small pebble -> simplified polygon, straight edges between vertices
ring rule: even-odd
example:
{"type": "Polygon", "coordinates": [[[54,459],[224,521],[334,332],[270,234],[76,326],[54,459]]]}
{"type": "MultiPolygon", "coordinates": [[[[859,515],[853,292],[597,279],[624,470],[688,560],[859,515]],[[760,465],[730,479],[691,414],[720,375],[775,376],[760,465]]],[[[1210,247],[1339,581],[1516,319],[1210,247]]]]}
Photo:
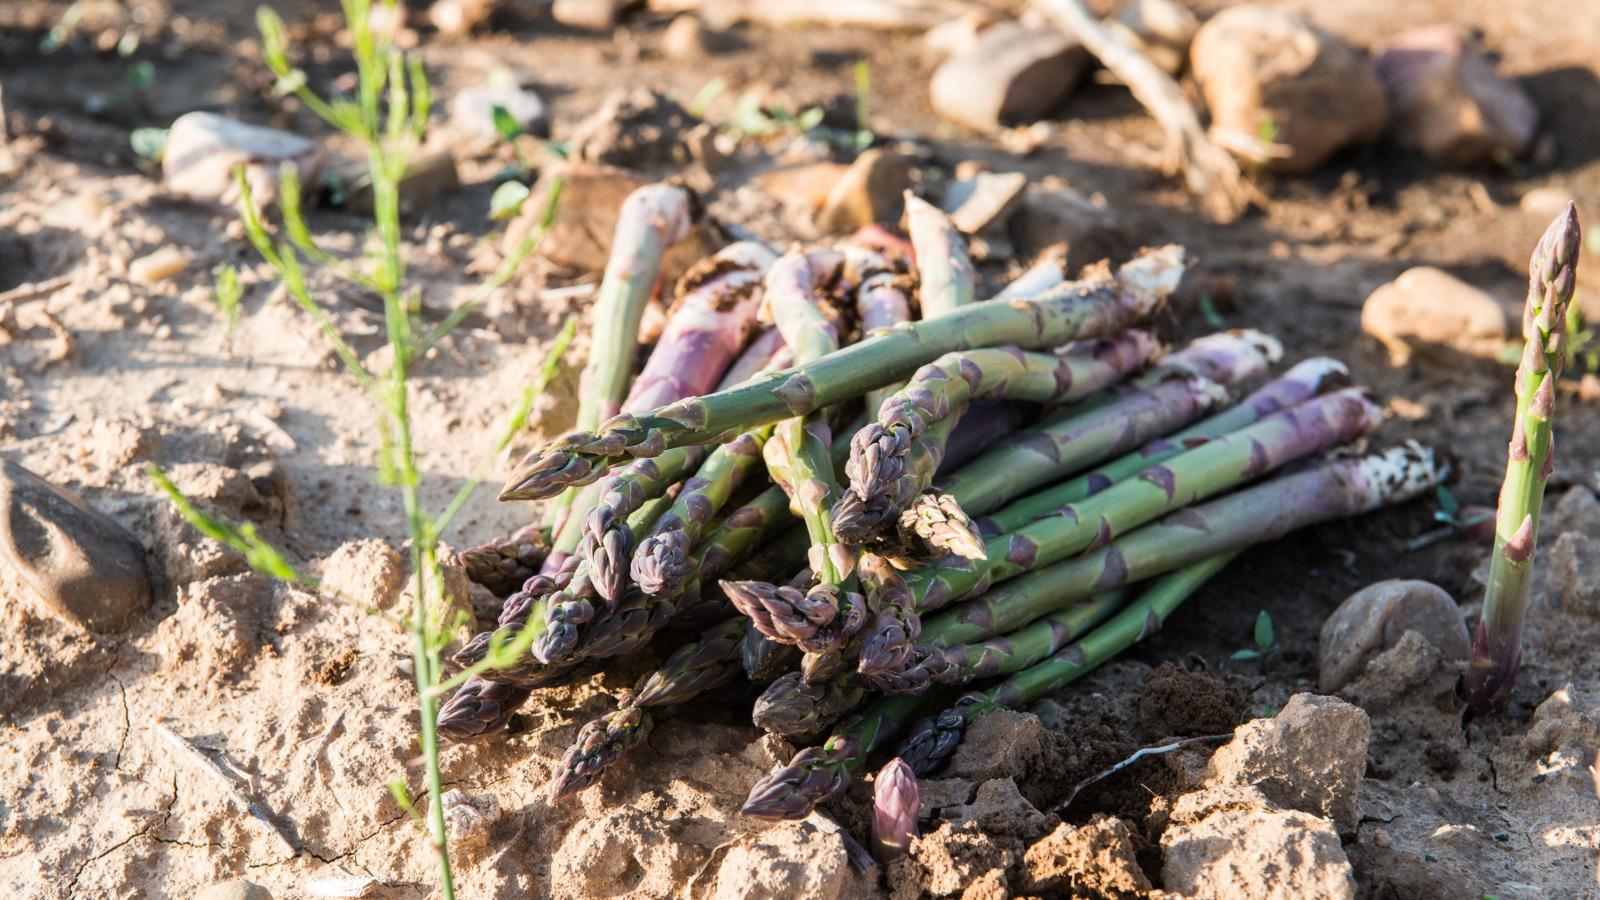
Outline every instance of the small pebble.
{"type": "Polygon", "coordinates": [[[186,270],[188,261],[185,255],[175,247],[164,247],[132,261],[128,268],[129,279],[135,283],[146,285],[153,285],[177,276],[186,270]]]}

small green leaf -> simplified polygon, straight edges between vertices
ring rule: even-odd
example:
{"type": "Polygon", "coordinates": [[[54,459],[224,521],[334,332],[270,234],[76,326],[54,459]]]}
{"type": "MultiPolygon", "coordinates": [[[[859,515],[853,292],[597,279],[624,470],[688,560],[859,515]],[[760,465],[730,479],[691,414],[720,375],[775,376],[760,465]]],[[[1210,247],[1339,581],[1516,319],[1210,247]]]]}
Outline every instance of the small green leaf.
{"type": "Polygon", "coordinates": [[[822,123],[825,113],[821,107],[812,107],[803,111],[795,120],[794,125],[802,132],[810,131],[822,123]]]}
{"type": "Polygon", "coordinates": [[[544,150],[548,153],[560,160],[566,160],[570,158],[571,152],[570,144],[566,141],[552,140],[544,142],[544,150]]]}
{"type": "Polygon", "coordinates": [[[1233,653],[1231,657],[1233,660],[1242,661],[1252,660],[1257,658],[1261,655],[1256,651],[1248,649],[1241,649],[1233,653]]]}
{"type": "Polygon", "coordinates": [[[495,103],[491,108],[491,115],[496,132],[505,141],[512,141],[524,133],[522,127],[505,107],[495,103]]]}
{"type": "Polygon", "coordinates": [[[126,80],[135,90],[144,91],[149,89],[154,83],[156,74],[154,65],[149,60],[142,60],[130,66],[126,74],[126,80]]]}
{"type": "Polygon", "coordinates": [[[242,289],[238,281],[238,271],[232,264],[222,266],[217,273],[214,286],[214,298],[219,310],[223,316],[227,333],[231,334],[235,329],[239,320],[242,295],[242,289]]]}
{"type": "Polygon", "coordinates": [[[689,101],[685,109],[697,118],[704,118],[707,106],[713,100],[727,89],[727,80],[721,76],[715,76],[697,91],[689,101]]]}
{"type": "Polygon", "coordinates": [[[287,44],[284,34],[283,21],[274,10],[265,5],[257,8],[257,27],[262,39],[262,57],[270,69],[281,78],[291,73],[287,53],[287,44]]]}
{"type": "Polygon", "coordinates": [[[507,181],[496,188],[491,197],[489,214],[491,219],[501,220],[510,218],[516,214],[531,193],[529,186],[517,181],[507,181]]]}
{"type": "Polygon", "coordinates": [[[153,163],[159,163],[163,159],[169,136],[169,130],[160,128],[146,127],[134,129],[130,135],[130,144],[134,152],[143,160],[153,163]]]}
{"type": "Polygon", "coordinates": [[[281,581],[316,586],[316,580],[298,571],[280,552],[258,536],[255,526],[247,521],[236,526],[198,510],[157,465],[148,464],[145,471],[167,495],[182,518],[203,534],[240,552],[252,569],[281,581]]]}
{"type": "Polygon", "coordinates": [[[867,60],[863,59],[857,61],[854,68],[854,75],[856,91],[856,108],[857,128],[858,132],[871,133],[869,99],[871,84],[871,73],[870,64],[867,60]]]}
{"type": "Polygon", "coordinates": [[[1254,628],[1254,639],[1257,649],[1264,653],[1274,645],[1274,631],[1272,621],[1268,613],[1263,610],[1258,613],[1254,628]]]}
{"type": "Polygon", "coordinates": [[[281,97],[291,95],[303,88],[307,82],[307,75],[303,70],[295,69],[281,75],[273,86],[273,95],[281,97]]]}
{"type": "Polygon", "coordinates": [[[1436,490],[1436,498],[1439,508],[1440,517],[1445,521],[1453,521],[1459,509],[1459,501],[1445,486],[1439,486],[1436,490]]]}
{"type": "Polygon", "coordinates": [[[1219,328],[1223,326],[1224,322],[1223,318],[1218,311],[1212,298],[1208,293],[1203,293],[1198,296],[1197,305],[1202,317],[1210,327],[1219,328]]]}

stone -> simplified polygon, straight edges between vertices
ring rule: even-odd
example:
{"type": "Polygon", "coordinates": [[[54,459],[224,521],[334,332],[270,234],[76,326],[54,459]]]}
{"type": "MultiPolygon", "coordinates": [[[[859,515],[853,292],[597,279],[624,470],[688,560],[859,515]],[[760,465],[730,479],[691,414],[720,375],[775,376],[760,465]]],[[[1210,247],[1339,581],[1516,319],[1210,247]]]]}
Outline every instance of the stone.
{"type": "Polygon", "coordinates": [[[1025,191],[1019,207],[1012,217],[1011,231],[1018,236],[1019,249],[1025,258],[1035,258],[1058,248],[1065,248],[1065,271],[1072,272],[1103,259],[1123,259],[1140,244],[1121,224],[1115,213],[1068,186],[1030,185],[1025,191]]]}
{"type": "MultiPolygon", "coordinates": [[[[598,274],[605,269],[620,207],[629,194],[648,183],[643,177],[624,169],[576,163],[557,167],[542,175],[517,215],[508,225],[502,247],[509,252],[538,224],[547,203],[549,186],[558,174],[565,183],[554,221],[539,249],[540,256],[556,266],[598,274]]],[[[662,262],[663,284],[671,285],[692,265],[722,246],[704,226],[693,228],[687,238],[667,250],[662,262]]]]}
{"type": "Polygon", "coordinates": [[[681,14],[673,19],[661,36],[661,52],[666,58],[680,60],[703,60],[714,52],[705,27],[698,17],[692,14],[681,14]]]}
{"type": "Polygon", "coordinates": [[[1245,897],[1255,900],[1294,900],[1313,897],[1323,900],[1343,900],[1356,897],[1352,867],[1341,846],[1339,835],[1328,821],[1299,811],[1245,809],[1220,812],[1199,822],[1167,828],[1161,839],[1163,854],[1162,880],[1165,890],[1188,900],[1228,900],[1245,897]]]}
{"type": "Polygon", "coordinates": [[[201,888],[192,895],[194,900],[272,900],[272,893],[262,885],[240,879],[212,884],[201,888]]]}
{"type": "Polygon", "coordinates": [[[1588,535],[1600,535],[1600,500],[1590,488],[1579,485],[1568,489],[1541,518],[1541,532],[1546,535],[1555,535],[1567,531],[1575,531],[1588,535]]]}
{"type": "Polygon", "coordinates": [[[492,828],[501,816],[501,809],[496,797],[490,793],[469,795],[458,789],[452,789],[441,794],[445,824],[451,848],[469,851],[480,851],[487,845],[492,828]]]}
{"type": "Polygon", "coordinates": [[[1445,24],[1409,29],[1390,40],[1376,60],[1376,70],[1391,98],[1395,119],[1394,130],[1397,143],[1441,164],[1459,166],[1506,163],[1531,151],[1539,123],[1539,109],[1519,85],[1501,76],[1490,59],[1468,44],[1460,28],[1445,24]]]}
{"type": "Polygon", "coordinates": [[[1548,551],[1549,583],[1553,585],[1554,607],[1563,613],[1587,620],[1600,619],[1600,549],[1600,537],[1577,531],[1567,531],[1558,535],[1548,551]]]}
{"type": "Polygon", "coordinates": [[[958,16],[948,19],[928,30],[922,38],[922,53],[928,63],[935,65],[951,56],[965,52],[973,46],[984,31],[1001,21],[994,12],[983,9],[971,9],[958,16]]]}
{"type": "Polygon", "coordinates": [[[1431,718],[1433,709],[1453,710],[1455,705],[1452,700],[1462,667],[1460,658],[1451,659],[1448,665],[1442,652],[1434,643],[1417,631],[1407,629],[1389,648],[1371,656],[1353,679],[1339,689],[1338,695],[1373,713],[1389,713],[1401,707],[1408,709],[1419,708],[1428,711],[1425,716],[1410,715],[1408,724],[1421,726],[1423,717],[1431,718]]]}
{"type": "Polygon", "coordinates": [[[574,156],[584,161],[616,166],[639,167],[681,165],[690,161],[688,150],[680,136],[700,122],[674,100],[659,92],[643,87],[613,92],[597,110],[579,123],[573,130],[571,144],[574,156]]]}
{"type": "Polygon", "coordinates": [[[1496,358],[1504,345],[1508,332],[1507,311],[1492,295],[1434,267],[1422,266],[1408,269],[1393,281],[1380,286],[1364,302],[1361,314],[1361,324],[1364,331],[1381,342],[1388,349],[1392,365],[1406,365],[1415,351],[1425,345],[1448,348],[1473,356],[1490,359],[1496,358]]]}
{"type": "Polygon", "coordinates": [[[1209,764],[1206,786],[1251,785],[1278,806],[1330,819],[1342,833],[1353,833],[1357,823],[1356,797],[1365,768],[1370,725],[1366,712],[1338,698],[1301,693],[1293,696],[1275,718],[1254,720],[1236,729],[1234,739],[1216,751],[1209,764]]]}
{"type": "Polygon", "coordinates": [[[380,609],[392,607],[403,585],[406,574],[406,562],[399,552],[381,539],[367,538],[344,543],[323,562],[321,569],[321,587],[326,592],[332,592],[351,602],[380,609]]]}
{"type": "Polygon", "coordinates": [[[0,459],[0,567],[33,593],[43,605],[58,618],[91,631],[105,633],[125,631],[139,611],[149,605],[153,593],[144,548],[132,534],[74,494],[52,484],[9,459],[0,459]]]}
{"type": "Polygon", "coordinates": [[[523,132],[540,137],[548,137],[550,125],[548,107],[538,95],[513,83],[498,82],[492,79],[490,84],[466,88],[456,93],[450,102],[449,119],[451,126],[461,132],[487,140],[497,140],[500,136],[494,120],[494,109],[498,107],[504,110],[523,132]]]}
{"type": "Polygon", "coordinates": [[[1212,138],[1246,161],[1277,173],[1302,174],[1316,170],[1338,150],[1377,139],[1387,122],[1388,103],[1381,83],[1361,54],[1343,40],[1318,29],[1297,13],[1248,3],[1227,8],[1206,22],[1196,34],[1190,52],[1191,68],[1210,112],[1212,138]]]}
{"type": "Polygon", "coordinates": [[[197,200],[231,204],[238,198],[232,169],[239,164],[245,165],[245,178],[257,206],[265,206],[276,198],[280,165],[288,162],[294,166],[302,185],[313,184],[322,160],[314,141],[285,131],[238,122],[210,112],[191,112],[181,116],[172,123],[162,163],[164,183],[171,193],[197,200]]]}
{"type": "MultiPolygon", "coordinates": [[[[400,214],[407,219],[419,219],[440,199],[460,189],[460,180],[452,154],[441,150],[425,151],[415,154],[410,160],[399,184],[400,214]]],[[[373,212],[373,195],[370,183],[365,177],[367,162],[363,160],[350,160],[340,166],[345,184],[355,186],[343,197],[342,206],[349,213],[366,216],[373,212]]]]}
{"type": "Polygon", "coordinates": [[[128,266],[128,277],[132,282],[143,285],[154,285],[182,274],[187,268],[187,257],[180,249],[168,246],[133,260],[128,266]]]}
{"type": "Polygon", "coordinates": [[[1082,827],[1062,824],[1027,849],[1020,867],[1019,892],[1052,896],[1132,897],[1149,895],[1153,887],[1136,860],[1135,830],[1122,820],[1102,815],[1097,815],[1082,827]]]}
{"type": "Polygon", "coordinates": [[[551,15],[557,22],[576,28],[591,30],[608,30],[616,25],[623,11],[632,4],[630,0],[554,0],[551,9],[551,15]]]}
{"type": "Polygon", "coordinates": [[[488,21],[500,4],[502,0],[436,0],[428,9],[429,22],[443,35],[455,38],[463,37],[488,21]]]}
{"type": "Polygon", "coordinates": [[[890,151],[873,148],[862,153],[834,184],[816,217],[816,225],[822,231],[829,234],[848,232],[877,223],[890,223],[898,220],[903,210],[903,193],[911,187],[910,169],[905,159],[890,151]]]}
{"type": "Polygon", "coordinates": [[[945,807],[940,817],[955,821],[973,821],[990,834],[1004,835],[1029,839],[1036,838],[1045,833],[1055,821],[1055,817],[1041,812],[1022,796],[1013,778],[991,779],[979,785],[970,803],[945,807]]]}
{"type": "Polygon", "coordinates": [[[753,179],[757,185],[786,204],[808,209],[813,215],[822,208],[834,186],[840,181],[849,167],[845,164],[827,161],[783,165],[767,171],[753,179]]]}
{"type": "Polygon", "coordinates": [[[1128,0],[1105,24],[1115,33],[1141,52],[1157,66],[1171,75],[1180,74],[1186,62],[1189,48],[1199,27],[1199,21],[1189,9],[1175,0],[1128,0]]]}
{"type": "Polygon", "coordinates": [[[1555,185],[1548,185],[1529,190],[1519,198],[1519,210],[1538,219],[1542,222],[1548,222],[1563,212],[1566,204],[1574,199],[1570,189],[1555,185]]]}
{"type": "Polygon", "coordinates": [[[1461,613],[1450,594],[1432,583],[1413,580],[1387,580],[1375,583],[1349,596],[1324,623],[1319,634],[1319,689],[1328,693],[1336,692],[1358,676],[1373,658],[1394,646],[1407,631],[1415,631],[1437,647],[1446,661],[1465,661],[1470,653],[1470,638],[1461,613]]]}
{"type": "Polygon", "coordinates": [[[998,710],[970,722],[966,735],[952,756],[944,776],[982,781],[1019,776],[1026,772],[1029,765],[1047,752],[1050,735],[1035,715],[1009,710],[998,710]]]}
{"type": "Polygon", "coordinates": [[[1013,22],[1001,22],[980,30],[971,44],[947,58],[935,71],[930,84],[932,106],[941,117],[979,132],[995,132],[1007,125],[1037,120],[1067,96],[1079,83],[1088,65],[1088,54],[1078,41],[1052,28],[1029,28],[1013,22]]]}
{"type": "Polygon", "coordinates": [[[981,172],[970,178],[958,180],[950,184],[941,205],[953,224],[964,233],[974,235],[991,228],[1002,230],[1017,205],[1028,182],[1027,176],[1018,172],[999,173],[981,172]]]}
{"type": "Polygon", "coordinates": [[[716,873],[714,900],[780,900],[792,897],[814,897],[823,900],[852,896],[861,889],[850,867],[848,850],[841,830],[825,831],[810,820],[783,823],[735,843],[727,853],[716,873]]]}

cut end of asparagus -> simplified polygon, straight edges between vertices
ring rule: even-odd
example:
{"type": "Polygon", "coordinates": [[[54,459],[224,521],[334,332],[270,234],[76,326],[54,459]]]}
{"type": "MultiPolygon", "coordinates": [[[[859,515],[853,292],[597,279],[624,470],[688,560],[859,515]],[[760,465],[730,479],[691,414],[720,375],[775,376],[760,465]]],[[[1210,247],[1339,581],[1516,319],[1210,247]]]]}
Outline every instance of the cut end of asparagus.
{"type": "Polygon", "coordinates": [[[1418,497],[1448,479],[1450,468],[1448,460],[1436,450],[1414,441],[1361,457],[1357,462],[1358,470],[1367,487],[1369,509],[1418,497]]]}
{"type": "Polygon", "coordinates": [[[1135,302],[1138,310],[1143,313],[1151,312],[1175,291],[1184,271],[1184,249],[1178,245],[1168,245],[1157,249],[1145,251],[1117,269],[1117,277],[1122,287],[1135,302]]]}
{"type": "Polygon", "coordinates": [[[557,803],[591,786],[607,768],[648,735],[653,721],[643,709],[629,705],[584,725],[556,768],[548,787],[551,803],[557,803]]]}

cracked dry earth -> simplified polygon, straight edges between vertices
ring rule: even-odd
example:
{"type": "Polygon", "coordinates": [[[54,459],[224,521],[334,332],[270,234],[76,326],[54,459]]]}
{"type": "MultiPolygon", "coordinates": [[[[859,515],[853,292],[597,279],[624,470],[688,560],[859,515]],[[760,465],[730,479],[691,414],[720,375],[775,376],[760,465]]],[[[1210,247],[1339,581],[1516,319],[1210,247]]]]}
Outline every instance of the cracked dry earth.
{"type": "MultiPolygon", "coordinates": [[[[249,523],[349,594],[386,609],[403,605],[400,511],[370,477],[373,443],[362,397],[307,320],[267,278],[227,212],[174,202],[126,156],[126,131],[200,106],[312,131],[265,94],[256,61],[232,56],[254,5],[173,3],[201,25],[163,71],[148,120],[109,122],[84,114],[81,92],[123,77],[105,58],[32,58],[36,33],[12,41],[25,65],[0,60],[10,115],[33,123],[0,148],[0,292],[39,282],[0,322],[0,453],[69,488],[131,530],[150,553],[157,601],[118,637],[91,637],[53,619],[13,583],[0,591],[0,889],[17,898],[188,897],[207,884],[243,877],[289,899],[338,889],[368,897],[430,897],[433,860],[384,784],[421,785],[408,648],[399,631],[350,607],[269,582],[183,524],[141,471],[154,461],[206,509],[249,523]],[[209,285],[220,263],[240,265],[245,315],[232,334],[216,318],[209,285]],[[150,286],[129,278],[130,262],[167,246],[183,250],[187,271],[150,286]]],[[[865,785],[803,822],[773,826],[736,815],[750,784],[794,751],[748,725],[749,691],[734,687],[664,720],[643,745],[576,800],[552,808],[541,789],[575,732],[659,660],[647,652],[530,703],[503,741],[445,752],[455,859],[462,897],[1141,897],[1204,883],[1218,896],[1597,898],[1600,806],[1591,769],[1600,745],[1600,506],[1594,495],[1600,416],[1575,398],[1563,408],[1560,468],[1541,548],[1546,564],[1518,691],[1505,718],[1462,726],[1450,664],[1430,644],[1403,637],[1338,694],[1360,708],[1337,720],[1369,741],[1310,741],[1343,750],[1337,813],[1286,794],[1242,789],[1233,775],[1296,761],[1269,738],[1316,689],[1318,628],[1344,597],[1380,578],[1427,578],[1451,592],[1471,620],[1482,588],[1471,576],[1487,552],[1459,537],[1413,553],[1395,549],[1435,526],[1427,503],[1322,528],[1245,554],[1146,644],[1027,713],[991,717],[948,771],[924,784],[925,836],[887,872],[861,859],[869,799],[865,785]],[[1131,765],[1054,810],[1075,784],[1150,744],[1232,731],[1247,719],[1236,770],[1211,772],[1215,740],[1131,765]],[[1280,651],[1263,664],[1231,661],[1263,608],[1276,622],[1280,651]],[[1244,860],[1201,872],[1177,864],[1201,843],[1244,860]]],[[[1461,502],[1493,503],[1511,408],[1505,369],[1455,358],[1396,369],[1359,328],[1359,300],[1410,264],[1439,264],[1511,301],[1540,221],[1516,210],[1520,193],[1549,185],[1579,197],[1588,222],[1600,220],[1600,139],[1593,110],[1592,22],[1553,0],[1523,5],[1369,1],[1294,5],[1365,46],[1391,31],[1456,13],[1484,30],[1554,119],[1565,154],[1550,173],[1439,173],[1376,152],[1276,186],[1267,211],[1225,230],[1198,219],[1172,185],[1127,160],[1120,148],[1157,146],[1160,132],[1117,87],[1093,84],[1068,105],[1059,141],[1024,160],[968,135],[925,136],[939,166],[974,158],[1103,192],[1118,221],[1117,253],[1170,240],[1187,244],[1205,271],[1237,286],[1224,323],[1273,331],[1296,357],[1335,353],[1392,404],[1386,439],[1416,437],[1450,447],[1461,459],[1461,502]]],[[[871,60],[885,132],[919,134],[930,120],[914,38],[750,29],[748,43],[695,69],[516,21],[480,46],[422,48],[443,93],[478,80],[493,61],[526,65],[553,94],[558,137],[614,87],[649,80],[690,96],[714,73],[736,84],[773,79],[801,95],[849,83],[849,52],[871,60]],[[539,63],[563,52],[586,64],[550,72],[539,63]]],[[[533,375],[560,320],[583,301],[537,299],[541,288],[596,273],[550,273],[536,265],[426,359],[414,395],[429,503],[437,509],[461,484],[513,393],[533,375]]],[[[497,259],[483,214],[500,159],[460,159],[465,189],[407,228],[408,263],[431,316],[460,302],[497,259]]],[[[381,314],[368,297],[321,279],[313,285],[362,355],[381,363],[381,314]]],[[[743,184],[714,191],[712,212],[778,242],[806,236],[743,184]]],[[[445,536],[457,547],[510,533],[528,514],[480,495],[445,536]]],[[[569,376],[557,385],[517,451],[569,424],[575,387],[569,376]]],[[[311,224],[334,253],[357,254],[362,222],[322,210],[311,224]]],[[[1211,329],[1179,306],[1160,326],[1173,339],[1211,329]]],[[[309,3],[282,3],[291,20],[312,18],[309,3]]],[[[1600,291],[1592,262],[1579,273],[1586,294],[1600,291]]]]}

